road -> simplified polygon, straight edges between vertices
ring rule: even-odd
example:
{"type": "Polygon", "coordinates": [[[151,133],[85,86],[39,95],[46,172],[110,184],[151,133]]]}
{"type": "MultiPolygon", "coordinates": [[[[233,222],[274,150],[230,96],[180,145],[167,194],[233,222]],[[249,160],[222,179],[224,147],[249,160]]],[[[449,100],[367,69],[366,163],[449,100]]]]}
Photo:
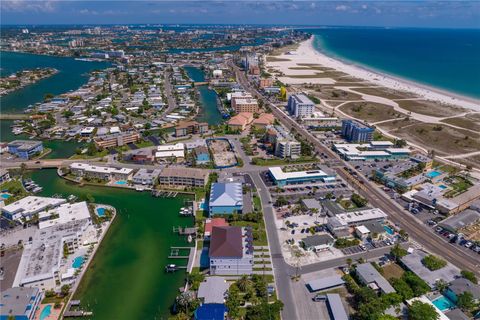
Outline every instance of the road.
{"type": "MultiPolygon", "coordinates": [[[[439,236],[433,232],[423,224],[415,217],[390,198],[374,184],[359,174],[358,178],[361,182],[354,179],[341,167],[334,168],[339,176],[353,184],[361,195],[367,198],[372,205],[381,209],[388,214],[390,220],[402,228],[416,241],[429,251],[448,260],[448,261],[462,269],[470,270],[480,275],[480,257],[476,254],[466,255],[453,246],[448,244],[439,236]]],[[[273,115],[285,126],[290,130],[294,129],[299,134],[307,141],[313,145],[317,152],[326,154],[331,158],[336,159],[342,162],[344,166],[356,172],[356,170],[347,162],[342,159],[334,152],[319,141],[309,132],[299,124],[287,115],[278,107],[264,98],[255,88],[251,86],[244,73],[234,66],[236,73],[237,79],[243,87],[258,99],[263,100],[265,104],[271,107],[273,115]]]]}
{"type": "Polygon", "coordinates": [[[176,100],[174,96],[172,86],[170,80],[170,72],[166,71],[168,72],[165,72],[165,82],[164,80],[165,88],[165,92],[167,99],[168,106],[166,110],[165,110],[163,114],[163,118],[170,113],[177,107],[176,102],[176,100]]]}

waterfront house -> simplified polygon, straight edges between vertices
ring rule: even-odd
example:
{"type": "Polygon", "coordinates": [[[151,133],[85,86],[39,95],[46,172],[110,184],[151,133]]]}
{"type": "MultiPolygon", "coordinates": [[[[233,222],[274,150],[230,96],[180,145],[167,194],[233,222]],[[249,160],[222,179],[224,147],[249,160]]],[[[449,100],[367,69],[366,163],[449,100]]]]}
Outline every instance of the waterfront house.
{"type": "Polygon", "coordinates": [[[203,122],[200,123],[195,121],[181,121],[176,125],[175,130],[175,135],[176,137],[180,137],[193,134],[202,134],[207,132],[208,130],[208,124],[203,122]]]}
{"type": "Polygon", "coordinates": [[[72,174],[78,177],[91,178],[105,180],[121,180],[126,181],[130,180],[134,170],[129,168],[119,168],[111,167],[95,166],[83,163],[72,163],[69,167],[72,174]]]}
{"type": "Polygon", "coordinates": [[[210,219],[206,219],[205,224],[204,235],[204,239],[205,241],[209,241],[213,227],[218,227],[229,226],[228,222],[223,218],[208,218],[210,219]]]}
{"type": "Polygon", "coordinates": [[[253,238],[251,234],[251,229],[233,226],[227,227],[213,227],[212,232],[209,252],[210,266],[210,275],[236,275],[251,274],[253,271],[253,238]]]}
{"type": "Polygon", "coordinates": [[[244,131],[248,124],[249,125],[253,120],[253,114],[248,112],[243,112],[231,118],[228,122],[228,124],[229,130],[233,131],[237,131],[239,132],[244,131]]]}
{"type": "Polygon", "coordinates": [[[243,208],[243,199],[242,184],[237,182],[231,182],[229,183],[212,183],[210,192],[209,207],[209,214],[210,216],[218,214],[226,214],[241,213],[243,208]]]}
{"type": "Polygon", "coordinates": [[[27,140],[14,140],[8,144],[8,152],[22,159],[27,160],[42,152],[43,150],[43,144],[41,141],[27,140]]]}
{"type": "Polygon", "coordinates": [[[141,168],[133,175],[132,180],[134,184],[137,184],[151,186],[155,185],[156,182],[161,171],[160,169],[149,169],[141,168]]]}

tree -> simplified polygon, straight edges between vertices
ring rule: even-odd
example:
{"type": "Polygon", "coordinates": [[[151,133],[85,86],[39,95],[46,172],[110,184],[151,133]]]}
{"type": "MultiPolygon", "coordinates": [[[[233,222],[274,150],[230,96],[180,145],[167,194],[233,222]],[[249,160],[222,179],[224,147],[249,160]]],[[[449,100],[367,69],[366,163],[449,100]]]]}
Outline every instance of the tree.
{"type": "Polygon", "coordinates": [[[422,260],[422,264],[430,270],[433,271],[438,270],[446,266],[446,261],[440,258],[433,255],[426,255],[422,260]]]}
{"type": "Polygon", "coordinates": [[[94,142],[90,142],[88,145],[87,150],[87,155],[90,156],[94,156],[97,152],[97,148],[94,142]]]}
{"type": "Polygon", "coordinates": [[[234,283],[229,289],[227,298],[226,303],[227,309],[228,307],[228,312],[229,316],[233,319],[237,319],[240,318],[241,313],[240,312],[240,306],[241,298],[240,298],[238,286],[234,283]]]}
{"type": "Polygon", "coordinates": [[[70,285],[66,284],[61,287],[61,292],[62,296],[67,296],[70,291],[70,285]]]}
{"type": "Polygon", "coordinates": [[[457,306],[463,310],[465,311],[469,311],[476,306],[475,305],[475,304],[473,296],[471,292],[465,291],[457,296],[457,306]]]}
{"type": "Polygon", "coordinates": [[[184,291],[176,297],[175,301],[177,308],[180,312],[188,313],[190,309],[194,299],[193,293],[190,291],[184,291]]]}
{"type": "Polygon", "coordinates": [[[411,320],[438,320],[440,317],[436,310],[435,310],[434,306],[431,305],[420,301],[414,301],[408,308],[408,319],[411,320]]]}
{"type": "Polygon", "coordinates": [[[398,320],[398,318],[391,315],[385,314],[377,318],[377,320],[398,320]]]}
{"type": "Polygon", "coordinates": [[[443,292],[444,291],[448,288],[448,284],[445,280],[441,279],[440,279],[435,282],[435,286],[439,292],[443,292]]]}
{"type": "Polygon", "coordinates": [[[358,194],[357,193],[353,193],[351,197],[351,201],[358,207],[363,207],[367,205],[368,202],[369,201],[358,194]]]}
{"type": "Polygon", "coordinates": [[[257,305],[252,306],[248,306],[245,318],[247,320],[280,320],[280,312],[283,308],[283,303],[278,300],[270,304],[265,301],[257,305]]]}
{"type": "Polygon", "coordinates": [[[472,272],[468,270],[462,270],[461,273],[462,276],[466,279],[470,280],[472,283],[477,284],[478,282],[476,275],[472,272]]]}
{"type": "Polygon", "coordinates": [[[249,279],[247,275],[243,275],[237,282],[237,285],[241,292],[246,292],[248,288],[252,286],[253,284],[253,282],[249,279]]]}
{"type": "Polygon", "coordinates": [[[54,96],[52,93],[46,93],[44,96],[44,101],[48,101],[52,99],[54,96]]]}
{"type": "Polygon", "coordinates": [[[397,260],[401,258],[407,254],[407,251],[404,249],[397,243],[394,247],[391,248],[390,254],[397,260]]]}
{"type": "Polygon", "coordinates": [[[399,295],[400,294],[403,298],[405,300],[407,300],[413,298],[414,296],[413,290],[409,286],[404,279],[403,279],[394,278],[390,280],[393,286],[399,295]]]}
{"type": "Polygon", "coordinates": [[[415,274],[412,272],[408,271],[403,274],[402,279],[406,280],[405,281],[411,288],[413,290],[414,296],[418,297],[430,291],[430,288],[426,282],[415,274]]]}

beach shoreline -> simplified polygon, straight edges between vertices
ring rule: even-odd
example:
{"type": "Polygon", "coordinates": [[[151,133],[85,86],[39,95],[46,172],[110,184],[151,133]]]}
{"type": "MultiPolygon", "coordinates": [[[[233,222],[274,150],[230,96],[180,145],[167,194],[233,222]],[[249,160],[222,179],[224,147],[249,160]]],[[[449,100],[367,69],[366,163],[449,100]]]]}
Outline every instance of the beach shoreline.
{"type": "MultiPolygon", "coordinates": [[[[439,102],[443,104],[456,106],[480,112],[480,100],[470,97],[463,96],[458,94],[432,87],[409,80],[387,74],[377,70],[371,70],[365,67],[350,63],[328,55],[315,49],[313,44],[314,38],[314,34],[307,40],[301,42],[298,48],[288,53],[277,57],[291,59],[287,62],[269,62],[269,67],[278,68],[281,63],[281,71],[287,75],[283,76],[288,78],[289,68],[296,67],[300,63],[306,63],[317,64],[343,72],[353,77],[367,81],[375,85],[384,87],[390,89],[411,93],[423,99],[439,102]]],[[[304,83],[316,83],[315,79],[305,79],[304,83]]]]}

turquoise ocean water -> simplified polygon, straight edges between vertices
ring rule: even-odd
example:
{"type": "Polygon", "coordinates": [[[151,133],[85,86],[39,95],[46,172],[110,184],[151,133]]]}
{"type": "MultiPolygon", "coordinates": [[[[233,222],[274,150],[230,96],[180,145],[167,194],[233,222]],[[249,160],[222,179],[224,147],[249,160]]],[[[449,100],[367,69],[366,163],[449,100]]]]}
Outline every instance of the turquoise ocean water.
{"type": "Polygon", "coordinates": [[[314,48],[330,56],[371,69],[450,92],[478,99],[480,98],[480,29],[411,29],[348,28],[325,28],[321,29],[306,29],[304,30],[315,35],[314,42],[314,48]]]}

